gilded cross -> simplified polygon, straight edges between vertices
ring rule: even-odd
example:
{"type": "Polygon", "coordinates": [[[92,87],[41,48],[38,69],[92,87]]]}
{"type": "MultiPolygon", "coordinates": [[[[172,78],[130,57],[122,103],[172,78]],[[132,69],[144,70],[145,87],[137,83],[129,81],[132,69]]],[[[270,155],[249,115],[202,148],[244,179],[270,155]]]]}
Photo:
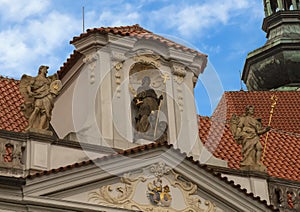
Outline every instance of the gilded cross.
{"type": "Polygon", "coordinates": [[[163,83],[166,84],[166,81],[170,79],[170,77],[168,73],[164,73],[161,77],[164,79],[163,83]]]}

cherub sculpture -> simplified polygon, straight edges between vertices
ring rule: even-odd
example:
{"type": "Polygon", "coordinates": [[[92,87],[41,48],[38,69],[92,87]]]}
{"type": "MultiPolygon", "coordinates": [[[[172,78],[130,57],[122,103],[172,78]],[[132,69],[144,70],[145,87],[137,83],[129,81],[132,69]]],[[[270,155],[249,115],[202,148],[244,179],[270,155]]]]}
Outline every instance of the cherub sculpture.
{"type": "Polygon", "coordinates": [[[58,75],[56,74],[47,77],[48,70],[48,66],[41,65],[38,72],[38,76],[32,77],[27,75],[23,75],[20,81],[20,90],[21,94],[24,98],[25,102],[21,107],[21,110],[25,116],[28,120],[28,125],[25,131],[30,131],[32,128],[39,131],[48,130],[55,98],[59,93],[62,87],[62,84],[60,80],[58,80],[58,75]]]}

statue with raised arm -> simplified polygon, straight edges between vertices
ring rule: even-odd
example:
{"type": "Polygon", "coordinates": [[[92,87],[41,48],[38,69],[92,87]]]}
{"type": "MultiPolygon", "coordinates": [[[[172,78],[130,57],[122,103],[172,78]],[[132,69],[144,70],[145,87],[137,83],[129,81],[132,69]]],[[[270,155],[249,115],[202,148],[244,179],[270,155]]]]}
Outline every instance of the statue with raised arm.
{"type": "Polygon", "coordinates": [[[150,130],[154,131],[155,126],[155,122],[157,118],[156,115],[154,116],[155,113],[159,108],[160,103],[162,99],[162,94],[158,99],[156,92],[150,87],[150,83],[151,83],[150,77],[146,76],[145,76],[142,81],[142,82],[141,86],[137,89],[137,93],[132,102],[133,103],[132,105],[134,113],[134,125],[137,132],[142,135],[151,134],[150,130]]]}
{"type": "Polygon", "coordinates": [[[52,75],[47,77],[48,70],[48,66],[41,65],[39,68],[38,75],[34,77],[23,75],[20,81],[20,91],[25,101],[21,108],[22,112],[28,120],[28,125],[25,131],[32,131],[36,132],[43,133],[47,132],[51,118],[52,111],[54,104],[54,99],[58,94],[62,87],[61,81],[58,78],[57,74],[52,75]]]}
{"type": "Polygon", "coordinates": [[[269,131],[270,127],[263,128],[260,119],[256,119],[254,116],[254,106],[251,105],[246,107],[246,111],[244,115],[238,118],[234,113],[230,122],[230,126],[233,136],[237,143],[242,145],[242,160],[240,161],[240,165],[241,169],[245,170],[262,171],[266,171],[266,167],[260,162],[262,153],[262,146],[260,142],[260,138],[259,136],[269,131]]]}

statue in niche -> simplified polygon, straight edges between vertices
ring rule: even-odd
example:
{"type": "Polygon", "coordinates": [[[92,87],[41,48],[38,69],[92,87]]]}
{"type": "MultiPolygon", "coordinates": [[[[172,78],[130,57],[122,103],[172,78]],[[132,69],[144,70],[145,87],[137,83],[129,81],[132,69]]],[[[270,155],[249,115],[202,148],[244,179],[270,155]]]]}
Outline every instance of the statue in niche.
{"type": "Polygon", "coordinates": [[[269,131],[270,127],[263,128],[261,123],[261,119],[254,118],[254,106],[251,105],[246,107],[246,111],[244,115],[238,118],[234,113],[231,119],[230,126],[233,136],[237,143],[242,145],[242,159],[240,163],[241,169],[248,170],[265,171],[266,169],[264,165],[260,161],[262,154],[262,147],[259,136],[269,131]]]}
{"type": "Polygon", "coordinates": [[[38,72],[38,76],[34,77],[23,75],[20,82],[20,91],[25,101],[21,108],[21,109],[25,116],[28,120],[28,125],[25,131],[33,131],[42,133],[48,130],[51,117],[52,110],[54,105],[54,99],[58,94],[62,87],[61,81],[58,79],[58,75],[56,74],[47,77],[48,70],[48,66],[41,65],[38,72]]]}
{"type": "Polygon", "coordinates": [[[154,132],[154,141],[157,142],[163,142],[167,141],[168,137],[168,126],[167,122],[163,121],[160,121],[158,124],[156,132],[154,132]]]}
{"type": "Polygon", "coordinates": [[[156,92],[150,86],[151,81],[149,76],[145,76],[142,81],[142,85],[137,89],[137,93],[132,102],[132,106],[134,113],[134,122],[135,128],[138,133],[137,138],[143,138],[149,140],[155,140],[156,134],[158,130],[158,112],[160,109],[160,105],[163,98],[162,94],[158,99],[156,92]]]}

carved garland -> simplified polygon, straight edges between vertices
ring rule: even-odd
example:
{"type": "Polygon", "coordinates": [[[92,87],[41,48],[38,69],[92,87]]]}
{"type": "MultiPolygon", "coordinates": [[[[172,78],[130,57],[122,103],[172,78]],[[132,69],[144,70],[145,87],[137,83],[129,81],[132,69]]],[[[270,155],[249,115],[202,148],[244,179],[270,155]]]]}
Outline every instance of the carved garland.
{"type": "Polygon", "coordinates": [[[90,75],[90,84],[94,84],[95,82],[95,73],[96,63],[99,57],[99,54],[97,53],[93,53],[88,55],[83,59],[83,62],[87,65],[90,75]]]}
{"type": "Polygon", "coordinates": [[[157,212],[178,212],[180,211],[171,207],[172,198],[171,191],[176,188],[182,192],[186,206],[181,212],[213,212],[216,210],[216,206],[211,202],[207,200],[203,203],[201,199],[196,195],[197,187],[194,183],[184,181],[181,179],[179,174],[177,174],[163,162],[160,162],[152,165],[144,170],[149,170],[149,171],[155,179],[148,183],[148,190],[147,192],[150,203],[147,205],[140,204],[134,201],[133,198],[138,184],[140,183],[149,181],[149,175],[147,179],[142,175],[135,177],[129,173],[125,174],[120,180],[120,183],[113,185],[102,186],[98,191],[89,193],[89,201],[106,206],[115,207],[133,210],[157,212]],[[159,186],[155,184],[161,182],[163,177],[164,182],[170,182],[170,186],[167,185],[163,187],[164,191],[161,189],[162,185],[159,186]]]}
{"type": "Polygon", "coordinates": [[[182,88],[181,85],[183,82],[187,72],[184,65],[177,63],[173,63],[172,72],[172,73],[175,77],[174,79],[177,84],[177,102],[179,106],[179,110],[182,112],[184,107],[183,94],[182,88]]]}
{"type": "Polygon", "coordinates": [[[116,93],[117,98],[120,98],[121,94],[121,88],[120,90],[121,80],[121,75],[120,70],[121,70],[123,66],[123,62],[115,62],[114,67],[115,71],[116,69],[115,74],[116,90],[117,95],[116,93]]]}
{"type": "Polygon", "coordinates": [[[124,63],[127,58],[126,57],[124,54],[125,53],[117,52],[112,52],[111,55],[113,63],[113,67],[115,71],[115,75],[116,90],[116,94],[117,98],[120,98],[121,96],[121,90],[120,86],[122,81],[121,69],[122,71],[123,65],[124,63]]]}

